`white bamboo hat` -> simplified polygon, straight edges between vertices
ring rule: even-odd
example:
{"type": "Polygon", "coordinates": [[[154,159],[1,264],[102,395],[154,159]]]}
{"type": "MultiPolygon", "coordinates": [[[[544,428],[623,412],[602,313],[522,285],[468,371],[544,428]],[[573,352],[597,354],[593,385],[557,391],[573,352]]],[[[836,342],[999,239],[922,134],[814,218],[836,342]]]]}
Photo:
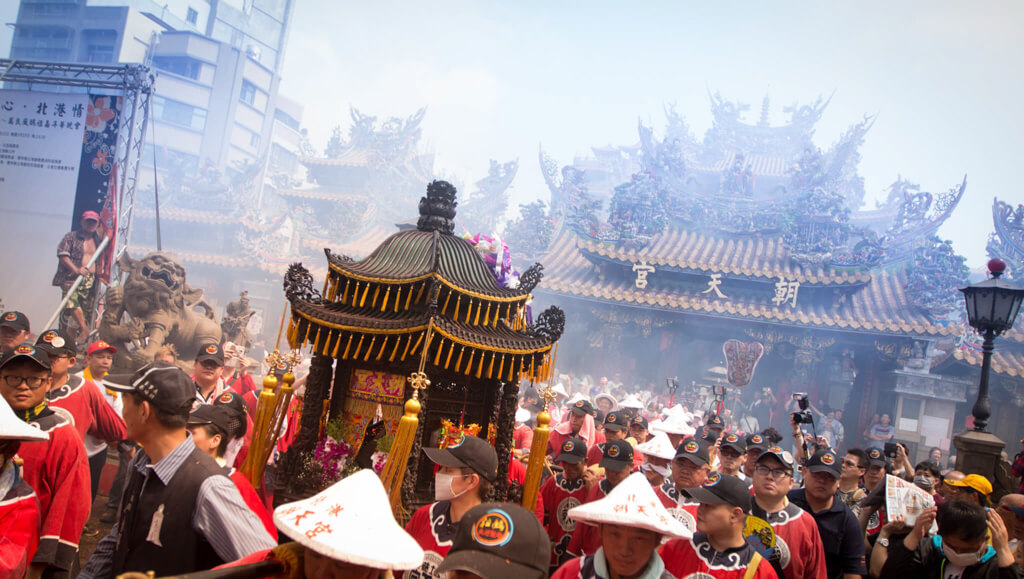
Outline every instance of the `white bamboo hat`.
{"type": "Polygon", "coordinates": [[[38,429],[19,419],[9,405],[4,401],[0,401],[0,439],[7,440],[40,441],[49,439],[49,434],[38,429]]]}
{"type": "Polygon", "coordinates": [[[394,519],[385,490],[378,476],[372,470],[366,469],[352,474],[310,498],[282,505],[274,511],[273,521],[281,531],[300,544],[326,557],[340,561],[377,569],[390,570],[407,570],[415,568],[423,562],[424,553],[415,540],[394,519]]]}
{"type": "Polygon", "coordinates": [[[652,456],[668,460],[673,460],[676,453],[676,449],[672,444],[666,433],[662,432],[657,432],[654,437],[647,441],[636,446],[636,449],[646,455],[652,456]]]}
{"type": "Polygon", "coordinates": [[[655,493],[646,477],[641,473],[634,473],[613,488],[611,492],[603,498],[574,508],[567,511],[570,519],[594,525],[605,523],[645,529],[670,537],[690,538],[692,533],[669,513],[655,493]]]}

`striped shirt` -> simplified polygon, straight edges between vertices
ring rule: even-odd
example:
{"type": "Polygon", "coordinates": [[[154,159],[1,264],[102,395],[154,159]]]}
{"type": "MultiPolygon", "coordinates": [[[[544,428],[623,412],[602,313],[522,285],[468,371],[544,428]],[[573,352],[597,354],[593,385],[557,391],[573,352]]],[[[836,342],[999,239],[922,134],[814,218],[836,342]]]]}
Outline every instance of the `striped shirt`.
{"type": "MultiPolygon", "coordinates": [[[[199,488],[193,520],[193,529],[204,537],[223,561],[234,561],[255,552],[275,547],[276,543],[266,531],[258,516],[248,508],[234,483],[226,476],[215,475],[205,479],[199,488]]],[[[190,433],[187,438],[165,457],[153,465],[143,449],[138,451],[130,466],[145,476],[155,475],[166,485],[196,447],[190,433]]],[[[81,579],[106,578],[112,576],[113,559],[119,527],[116,522],[109,534],[99,543],[82,572],[77,576],[81,579]]]]}

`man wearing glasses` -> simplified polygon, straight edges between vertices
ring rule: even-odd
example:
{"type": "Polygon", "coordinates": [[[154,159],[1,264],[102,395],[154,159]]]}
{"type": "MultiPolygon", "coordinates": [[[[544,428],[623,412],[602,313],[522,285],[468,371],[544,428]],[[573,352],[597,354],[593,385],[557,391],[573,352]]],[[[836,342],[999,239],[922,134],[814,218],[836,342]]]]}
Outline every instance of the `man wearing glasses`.
{"type": "Polygon", "coordinates": [[[78,561],[78,543],[90,511],[90,486],[88,465],[82,439],[69,420],[47,406],[46,397],[51,381],[49,355],[29,343],[24,343],[0,356],[0,393],[18,417],[49,435],[49,440],[23,443],[17,453],[23,460],[23,479],[37,492],[40,508],[40,542],[26,577],[68,577],[76,570],[78,561]]]}
{"type": "MultiPolygon", "coordinates": [[[[69,369],[74,366],[77,349],[74,337],[68,333],[57,330],[47,330],[40,335],[34,346],[46,354],[50,362],[51,382],[45,398],[51,407],[66,410],[72,417],[75,428],[85,441],[87,434],[106,442],[115,443],[125,438],[126,428],[123,419],[106,401],[97,386],[79,375],[69,375],[69,369]]],[[[89,464],[92,500],[95,500],[102,468],[106,461],[106,443],[96,449],[85,446],[89,464]]]]}
{"type": "Polygon", "coordinates": [[[824,576],[826,569],[822,541],[816,524],[812,517],[787,499],[787,494],[792,487],[794,466],[792,454],[777,446],[772,446],[762,453],[755,466],[753,480],[754,498],[750,514],[769,522],[776,536],[775,546],[769,560],[780,576],[786,579],[819,578],[824,576]]]}
{"type": "Polygon", "coordinates": [[[841,474],[838,457],[831,449],[816,451],[808,460],[805,466],[805,488],[792,490],[787,494],[790,501],[811,514],[816,522],[823,545],[828,579],[854,579],[866,575],[864,536],[857,518],[836,495],[841,474]]]}

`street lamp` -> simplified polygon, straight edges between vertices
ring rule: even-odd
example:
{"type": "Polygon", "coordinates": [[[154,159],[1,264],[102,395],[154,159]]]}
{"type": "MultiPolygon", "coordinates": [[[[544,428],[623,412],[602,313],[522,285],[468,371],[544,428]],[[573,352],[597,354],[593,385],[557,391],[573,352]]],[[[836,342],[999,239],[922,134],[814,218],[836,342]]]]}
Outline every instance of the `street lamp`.
{"type": "Polygon", "coordinates": [[[994,347],[994,338],[1011,329],[1024,298],[1024,290],[1000,278],[1006,266],[1001,259],[991,259],[987,264],[992,277],[982,282],[959,289],[964,295],[969,324],[983,336],[983,359],[977,399],[972,409],[975,431],[984,432],[991,412],[988,396],[988,387],[991,359],[994,347]]]}

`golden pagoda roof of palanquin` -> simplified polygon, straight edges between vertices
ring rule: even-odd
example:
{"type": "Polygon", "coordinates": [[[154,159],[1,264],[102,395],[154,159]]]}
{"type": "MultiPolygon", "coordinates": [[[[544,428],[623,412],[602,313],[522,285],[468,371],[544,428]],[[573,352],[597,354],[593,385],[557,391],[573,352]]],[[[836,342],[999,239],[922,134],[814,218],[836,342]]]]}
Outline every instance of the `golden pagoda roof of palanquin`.
{"type": "Polygon", "coordinates": [[[714,272],[754,278],[774,279],[779,277],[809,285],[848,285],[869,282],[873,276],[868,270],[844,271],[821,266],[803,266],[794,262],[779,237],[769,236],[724,238],[669,225],[665,231],[652,237],[642,248],[635,249],[579,238],[577,244],[580,249],[606,258],[623,262],[638,263],[642,261],[655,266],[671,267],[698,272],[714,272]]]}
{"type": "MultiPolygon", "coordinates": [[[[848,299],[834,307],[820,304],[813,300],[800,301],[798,292],[797,307],[773,303],[773,292],[766,292],[763,298],[755,300],[736,300],[715,298],[713,293],[688,295],[678,291],[636,287],[633,279],[601,280],[594,264],[579,249],[593,246],[567,231],[562,231],[546,257],[544,292],[615,304],[772,323],[850,331],[931,336],[958,336],[962,330],[959,324],[935,324],[915,308],[904,291],[906,278],[902,270],[873,272],[869,283],[854,289],[848,299]]],[[[707,273],[735,271],[757,271],[754,256],[743,252],[759,246],[760,241],[752,240],[744,243],[728,243],[688,253],[703,264],[720,263],[725,264],[712,269],[708,266],[707,273]]],[[[683,263],[689,236],[680,236],[672,252],[681,256],[676,259],[683,263]]],[[[778,257],[773,258],[781,271],[792,272],[801,270],[784,269],[778,257]]],[[[659,263],[651,257],[643,257],[656,268],[659,263]]],[[[782,275],[784,279],[800,281],[798,276],[782,275]]],[[[767,249],[774,247],[765,240],[763,246],[767,249]]]]}

